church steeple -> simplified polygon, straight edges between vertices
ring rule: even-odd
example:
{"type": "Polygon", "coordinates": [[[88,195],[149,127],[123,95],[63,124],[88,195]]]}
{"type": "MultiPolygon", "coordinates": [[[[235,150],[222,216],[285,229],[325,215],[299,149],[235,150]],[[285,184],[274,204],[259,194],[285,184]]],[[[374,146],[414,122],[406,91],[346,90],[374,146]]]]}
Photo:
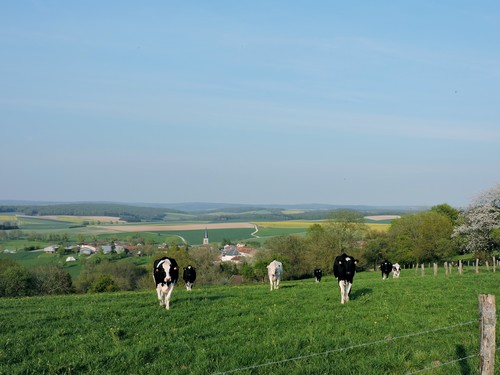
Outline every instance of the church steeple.
{"type": "Polygon", "coordinates": [[[205,230],[203,241],[203,245],[208,245],[209,243],[208,230],[206,227],[205,230]]]}

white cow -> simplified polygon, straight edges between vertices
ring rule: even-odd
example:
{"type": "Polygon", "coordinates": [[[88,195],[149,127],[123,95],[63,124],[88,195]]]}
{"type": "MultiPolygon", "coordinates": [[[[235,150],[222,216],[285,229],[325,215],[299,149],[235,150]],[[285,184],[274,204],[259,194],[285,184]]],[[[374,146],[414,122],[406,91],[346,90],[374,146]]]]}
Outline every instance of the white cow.
{"type": "Polygon", "coordinates": [[[267,266],[270,285],[270,290],[277,289],[279,288],[279,284],[282,276],[283,268],[282,263],[276,260],[274,260],[267,266]]]}
{"type": "Polygon", "coordinates": [[[393,274],[393,278],[399,278],[401,269],[400,265],[398,263],[394,263],[392,268],[393,274]]]}

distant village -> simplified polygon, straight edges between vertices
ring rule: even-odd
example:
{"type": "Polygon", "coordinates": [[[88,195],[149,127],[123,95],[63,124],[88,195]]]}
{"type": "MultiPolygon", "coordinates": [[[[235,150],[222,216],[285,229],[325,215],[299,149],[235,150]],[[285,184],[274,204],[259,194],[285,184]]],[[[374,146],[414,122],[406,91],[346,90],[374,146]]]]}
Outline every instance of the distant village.
{"type": "MultiPolygon", "coordinates": [[[[121,242],[115,242],[112,244],[104,244],[100,245],[94,242],[76,245],[66,246],[62,253],[67,255],[66,262],[74,262],[78,259],[74,256],[90,256],[96,254],[102,254],[106,255],[115,254],[127,254],[131,256],[141,256],[145,255],[143,250],[144,245],[140,243],[134,245],[121,242]]],[[[220,261],[225,262],[240,263],[245,259],[251,258],[255,255],[256,249],[248,247],[243,243],[237,243],[236,245],[228,244],[220,248],[220,261]]],[[[37,251],[42,251],[46,253],[60,253],[60,245],[51,245],[37,251]]],[[[205,230],[202,246],[209,246],[208,231],[205,230]]],[[[168,245],[165,243],[158,245],[158,250],[168,249],[168,245]]],[[[15,250],[4,249],[3,253],[15,253],[15,250]]]]}

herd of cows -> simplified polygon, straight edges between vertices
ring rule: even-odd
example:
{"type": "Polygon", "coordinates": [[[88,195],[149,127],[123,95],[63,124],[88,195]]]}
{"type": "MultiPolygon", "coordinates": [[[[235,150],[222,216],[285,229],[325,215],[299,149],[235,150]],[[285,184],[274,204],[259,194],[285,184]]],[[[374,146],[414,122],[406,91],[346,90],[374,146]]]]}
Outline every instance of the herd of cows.
{"type": "MultiPolygon", "coordinates": [[[[174,288],[179,278],[179,266],[174,258],[164,257],[154,262],[153,276],[156,286],[157,295],[161,306],[165,306],[168,311],[170,308],[170,299],[174,288]]],[[[356,265],[359,261],[353,257],[344,253],[335,258],[333,266],[334,275],[338,282],[340,288],[341,300],[341,304],[348,302],[356,270],[356,265]]],[[[281,262],[277,260],[273,260],[267,267],[271,291],[279,288],[280,281],[283,273],[283,266],[281,262]]],[[[383,280],[387,279],[392,271],[394,278],[399,278],[401,269],[399,263],[394,263],[384,260],[380,266],[383,280]]],[[[189,265],[183,269],[183,277],[187,290],[191,291],[196,279],[196,269],[189,265]]],[[[322,277],[322,270],[318,268],[314,270],[314,275],[316,282],[320,282],[322,277]]]]}

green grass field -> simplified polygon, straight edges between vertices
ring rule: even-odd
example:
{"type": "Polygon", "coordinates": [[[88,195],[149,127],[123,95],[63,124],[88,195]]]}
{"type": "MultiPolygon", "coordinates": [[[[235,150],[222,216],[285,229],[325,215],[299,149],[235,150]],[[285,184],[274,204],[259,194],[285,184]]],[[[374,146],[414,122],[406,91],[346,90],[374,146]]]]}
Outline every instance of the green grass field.
{"type": "MultiPolygon", "coordinates": [[[[356,275],[350,303],[341,306],[338,287],[332,277],[326,277],[319,285],[311,279],[284,282],[279,290],[270,292],[268,284],[229,286],[195,287],[191,294],[180,285],[174,290],[170,312],[158,306],[154,290],[134,292],[0,299],[0,374],[216,374],[414,374],[477,374],[479,367],[478,295],[499,293],[500,272],[483,272],[476,274],[469,268],[464,275],[453,274],[446,277],[442,268],[438,276],[428,275],[422,276],[413,270],[403,270],[401,278],[382,281],[378,272],[363,272],[356,275]]],[[[497,354],[496,371],[500,370],[500,359],[497,354]]]]}

